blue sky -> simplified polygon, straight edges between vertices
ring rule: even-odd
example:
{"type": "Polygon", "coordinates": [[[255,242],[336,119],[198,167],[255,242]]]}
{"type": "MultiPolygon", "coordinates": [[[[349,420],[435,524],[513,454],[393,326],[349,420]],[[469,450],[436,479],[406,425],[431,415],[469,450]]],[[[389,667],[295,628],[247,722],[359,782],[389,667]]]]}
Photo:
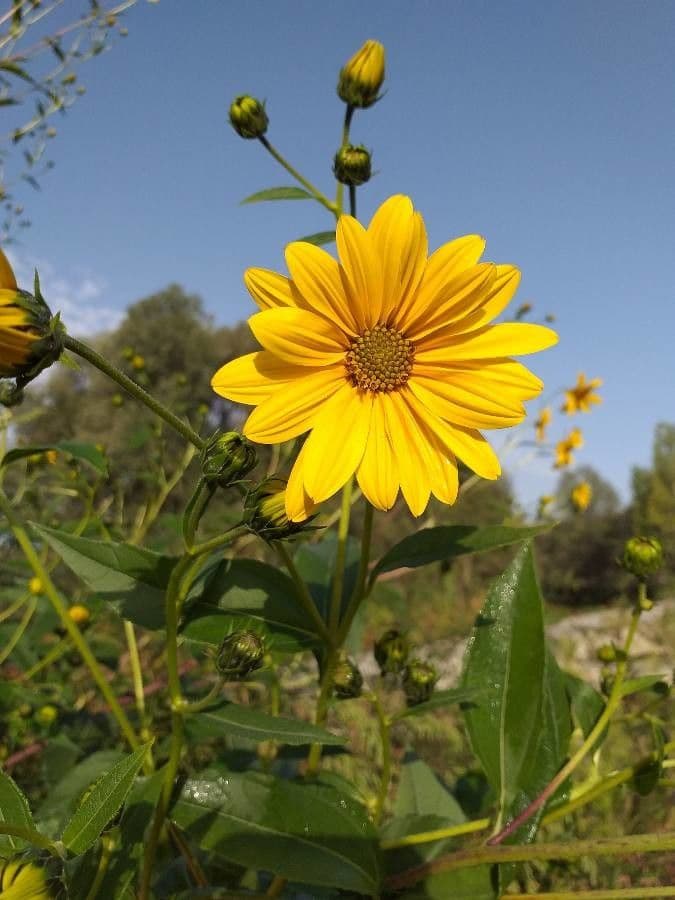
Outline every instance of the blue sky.
{"type": "MultiPolygon", "coordinates": [[[[674,419],[675,290],[669,269],[675,244],[675,83],[672,58],[675,42],[675,5],[669,0],[566,0],[562,2],[430,2],[424,0],[324,3],[161,0],[158,6],[140,2],[127,17],[130,36],[79,71],[87,93],[57,125],[59,134],[50,147],[57,167],[44,179],[42,192],[23,197],[33,222],[13,252],[21,267],[40,264],[46,294],[85,330],[109,324],[127,304],[174,281],[201,295],[218,322],[233,323],[253,311],[240,277],[249,264],[283,269],[283,245],[290,239],[330,227],[330,215],[315,204],[302,202],[239,207],[240,198],[265,187],[292,183],[257,143],[240,140],[226,123],[227,106],[235,94],[247,91],[267,100],[271,141],[320,186],[332,192],[331,160],[338,143],[343,108],[334,90],[339,67],[367,37],[380,39],[387,49],[386,97],[373,108],[355,116],[352,137],[372,149],[377,176],[359,192],[359,212],[366,218],[390,193],[408,192],[425,217],[432,247],[462,233],[479,232],[487,236],[487,258],[519,265],[524,273],[518,300],[533,302],[537,314],[555,313],[561,341],[556,349],[529,359],[551,392],[575,380],[577,371],[604,378],[604,403],[593,415],[576,418],[587,438],[578,462],[593,464],[627,496],[631,464],[648,462],[655,423],[674,419]]],[[[527,503],[555,482],[548,466],[529,459],[516,475],[520,495],[527,503]]],[[[571,424],[558,418],[551,432],[556,437],[571,424]]],[[[494,434],[497,448],[506,435],[494,434]]]]}

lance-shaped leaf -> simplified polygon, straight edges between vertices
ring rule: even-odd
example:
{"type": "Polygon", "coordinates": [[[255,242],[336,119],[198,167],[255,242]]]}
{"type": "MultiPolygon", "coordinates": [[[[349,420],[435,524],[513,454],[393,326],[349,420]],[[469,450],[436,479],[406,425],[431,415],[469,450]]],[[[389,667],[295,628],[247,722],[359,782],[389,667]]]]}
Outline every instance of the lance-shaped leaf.
{"type": "Polygon", "coordinates": [[[349,796],[320,783],[294,783],[256,772],[229,772],[225,774],[209,773],[187,781],[172,813],[176,822],[199,845],[241,865],[271,872],[282,877],[307,884],[333,887],[370,896],[379,893],[380,863],[376,832],[364,809],[349,796]]]}
{"type": "Polygon", "coordinates": [[[321,246],[335,241],[335,230],[330,231],[324,231],[315,233],[298,238],[297,241],[310,243],[317,246],[321,246]]]}
{"type": "Polygon", "coordinates": [[[3,467],[21,459],[52,450],[56,450],[70,458],[86,462],[102,475],[107,476],[108,472],[107,462],[103,453],[94,445],[85,443],[69,441],[63,441],[52,444],[45,444],[16,448],[5,454],[0,464],[3,467]]]}
{"type": "Polygon", "coordinates": [[[193,737],[204,739],[230,736],[236,738],[259,742],[271,740],[294,746],[301,746],[316,742],[326,745],[339,745],[344,743],[344,739],[308,722],[296,719],[274,716],[257,709],[228,702],[224,702],[187,718],[186,727],[193,737]]]}
{"type": "Polygon", "coordinates": [[[409,707],[400,712],[393,717],[396,720],[423,715],[448,706],[470,702],[480,695],[482,691],[476,687],[469,687],[463,686],[461,687],[448,689],[434,692],[428,701],[409,707]]]}
{"type": "Polygon", "coordinates": [[[46,540],[67,566],[87,584],[90,589],[109,601],[122,617],[147,628],[156,629],[164,627],[164,594],[176,560],[133,545],[108,541],[98,541],[31,523],[34,530],[46,540]]]}
{"type": "Polygon", "coordinates": [[[427,528],[405,538],[389,550],[374,567],[370,576],[371,583],[381,574],[401,568],[414,568],[440,561],[449,560],[462,555],[487,551],[519,543],[548,529],[550,526],[536,526],[519,528],[504,526],[491,526],[481,527],[454,525],[427,528]]]}
{"type": "Polygon", "coordinates": [[[84,853],[96,840],[122,806],[142,765],[151,743],[147,743],[124,758],[94,783],[85,793],[73,815],[63,831],[62,840],[67,849],[76,854],[84,853]]]}
{"type": "MultiPolygon", "coordinates": [[[[0,770],[0,824],[4,824],[21,827],[33,831],[35,827],[27,799],[9,775],[0,770]]],[[[25,841],[12,835],[0,834],[0,857],[10,856],[23,849],[26,845],[25,841]]]]}
{"type": "Polygon", "coordinates": [[[254,193],[241,201],[241,205],[266,201],[287,200],[299,200],[314,199],[313,195],[307,191],[301,188],[293,186],[285,186],[266,189],[262,191],[254,193]]]}

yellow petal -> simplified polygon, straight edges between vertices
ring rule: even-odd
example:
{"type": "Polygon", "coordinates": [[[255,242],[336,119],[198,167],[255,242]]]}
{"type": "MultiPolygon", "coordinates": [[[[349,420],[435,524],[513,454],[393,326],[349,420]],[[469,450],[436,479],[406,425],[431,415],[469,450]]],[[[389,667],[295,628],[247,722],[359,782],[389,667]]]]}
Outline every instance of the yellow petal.
{"type": "Polygon", "coordinates": [[[211,384],[215,392],[232,401],[246,404],[257,405],[274,393],[278,387],[289,383],[300,377],[309,374],[306,366],[294,366],[280,359],[267,351],[257,351],[233,360],[219,369],[212,378],[211,384]]]}
{"type": "Polygon", "coordinates": [[[424,429],[430,445],[432,465],[431,472],[431,488],[434,495],[441,502],[452,505],[456,502],[459,487],[458,468],[456,459],[428,429],[424,429]]]}
{"type": "Polygon", "coordinates": [[[488,359],[475,362],[441,363],[425,365],[414,363],[413,374],[440,380],[449,380],[462,386],[467,389],[474,390],[482,396],[499,396],[500,401],[504,399],[519,402],[537,397],[543,390],[544,385],[541,380],[520,363],[507,359],[488,359]]]}
{"type": "Polygon", "coordinates": [[[475,392],[470,383],[463,385],[453,381],[414,376],[407,382],[411,391],[433,414],[450,422],[471,428],[502,428],[515,426],[525,418],[525,408],[516,401],[508,401],[493,395],[494,399],[475,392]]]}
{"type": "Polygon", "coordinates": [[[307,366],[320,366],[338,362],[343,359],[347,341],[343,333],[323,317],[305,310],[289,308],[276,308],[257,313],[249,319],[249,325],[256,338],[263,346],[281,359],[294,365],[307,366]]]}
{"type": "Polygon", "coordinates": [[[337,261],[324,250],[306,242],[292,242],[286,248],[285,254],[287,265],[295,286],[302,298],[304,306],[338,323],[343,330],[352,335],[357,335],[357,322],[348,304],[337,261]]]}
{"type": "Polygon", "coordinates": [[[390,438],[388,434],[384,406],[379,395],[374,397],[371,425],[365,452],[357,473],[358,482],[364,495],[375,508],[382,510],[390,510],[395,503],[399,487],[398,470],[390,438]]]}
{"type": "Polygon", "coordinates": [[[439,329],[449,330],[454,322],[465,314],[465,309],[474,309],[484,298],[495,276],[495,266],[490,263],[481,263],[463,270],[456,277],[449,281],[439,293],[431,298],[427,306],[418,301],[408,315],[402,319],[397,316],[397,324],[412,340],[421,341],[427,335],[435,336],[439,329]]]}
{"type": "Polygon", "coordinates": [[[339,490],[355,472],[363,457],[369,433],[373,401],[372,394],[359,391],[345,383],[323,407],[306,442],[306,454],[304,464],[304,487],[314,502],[323,502],[339,490]]]}
{"type": "Polygon", "coordinates": [[[360,330],[371,327],[379,321],[382,309],[382,266],[376,253],[372,237],[354,217],[344,215],[339,218],[336,230],[336,241],[350,308],[354,315],[360,330]]]}
{"type": "Polygon", "coordinates": [[[0,248],[0,288],[16,290],[18,287],[13,270],[3,251],[0,248]]]}
{"type": "Polygon", "coordinates": [[[558,335],[553,330],[541,325],[514,323],[508,323],[492,326],[486,326],[479,330],[458,335],[454,334],[452,326],[448,326],[447,333],[437,332],[433,337],[434,349],[428,349],[422,344],[416,352],[415,359],[420,365],[427,365],[431,363],[451,363],[462,360],[475,360],[533,353],[555,345],[558,341],[558,335]]]}
{"type": "Polygon", "coordinates": [[[273,271],[262,268],[248,268],[244,275],[244,282],[253,299],[262,310],[271,309],[279,307],[294,307],[298,305],[292,291],[289,279],[273,271]]]}
{"type": "Polygon", "coordinates": [[[316,506],[307,493],[304,487],[304,472],[305,444],[301,449],[291,471],[289,478],[285,495],[286,512],[290,520],[294,522],[304,521],[315,512],[316,506]]]}
{"type": "Polygon", "coordinates": [[[494,276],[484,293],[473,306],[468,305],[451,319],[455,322],[456,333],[461,333],[476,330],[488,324],[502,312],[511,301],[519,285],[521,276],[519,271],[514,265],[495,265],[494,270],[494,276]]]}
{"type": "Polygon", "coordinates": [[[408,407],[401,396],[401,391],[381,395],[389,432],[396,459],[403,496],[412,514],[417,517],[423,513],[429,502],[431,490],[430,468],[426,450],[428,445],[408,407]]]}
{"type": "Polygon", "coordinates": [[[286,384],[261,403],[250,415],[242,431],[251,440],[263,444],[280,443],[298,436],[311,428],[314,421],[328,399],[345,383],[344,370],[342,366],[332,366],[313,372],[286,384]]]}
{"type": "Polygon", "coordinates": [[[382,263],[383,291],[383,307],[381,317],[382,321],[386,321],[390,313],[400,305],[404,297],[415,291],[425,270],[427,253],[427,238],[423,220],[419,213],[415,213],[410,199],[402,195],[395,195],[384,202],[375,213],[368,227],[368,232],[371,236],[377,253],[382,263]]]}

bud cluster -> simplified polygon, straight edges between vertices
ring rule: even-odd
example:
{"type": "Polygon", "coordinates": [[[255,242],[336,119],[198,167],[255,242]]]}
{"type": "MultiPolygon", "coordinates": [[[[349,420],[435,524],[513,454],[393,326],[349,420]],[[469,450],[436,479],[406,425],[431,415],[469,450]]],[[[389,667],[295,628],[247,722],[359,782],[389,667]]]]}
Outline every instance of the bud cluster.
{"type": "Polygon", "coordinates": [[[407,706],[414,706],[426,702],[431,698],[438,676],[436,670],[432,665],[417,658],[409,659],[410,645],[406,637],[394,628],[384,633],[375,644],[373,652],[383,677],[399,681],[406,698],[407,706]]]}

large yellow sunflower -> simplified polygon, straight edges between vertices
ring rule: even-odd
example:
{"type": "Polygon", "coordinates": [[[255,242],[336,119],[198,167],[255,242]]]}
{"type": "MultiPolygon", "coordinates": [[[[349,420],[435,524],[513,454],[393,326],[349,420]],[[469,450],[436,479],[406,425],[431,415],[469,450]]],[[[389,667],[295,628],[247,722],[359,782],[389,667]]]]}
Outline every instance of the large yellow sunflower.
{"type": "Polygon", "coordinates": [[[541,393],[543,382],[509,356],[539,351],[557,343],[557,335],[549,328],[532,324],[489,324],[511,301],[521,276],[514,266],[479,262],[486,242],[474,234],[450,241],[427,258],[427,239],[423,219],[406,196],[390,197],[375,214],[367,229],[348,214],[339,219],[336,234],[339,262],[322,249],[302,241],[289,244],[285,255],[291,279],[264,269],[248,269],[245,284],[262,311],[250,317],[249,326],[264,349],[232,361],[218,371],[211,382],[216,392],[228,399],[255,406],[243,429],[252,441],[273,444],[310,432],[293,466],[285,497],[290,520],[303,521],[319,503],[332,496],[355,474],[366,498],[378,509],[391,509],[400,489],[413,515],[422,514],[432,494],[445,503],[454,503],[458,488],[457,457],[481,477],[495,480],[500,474],[500,462],[478,428],[505,428],[519,423],[526,414],[522,402],[541,393]]]}

